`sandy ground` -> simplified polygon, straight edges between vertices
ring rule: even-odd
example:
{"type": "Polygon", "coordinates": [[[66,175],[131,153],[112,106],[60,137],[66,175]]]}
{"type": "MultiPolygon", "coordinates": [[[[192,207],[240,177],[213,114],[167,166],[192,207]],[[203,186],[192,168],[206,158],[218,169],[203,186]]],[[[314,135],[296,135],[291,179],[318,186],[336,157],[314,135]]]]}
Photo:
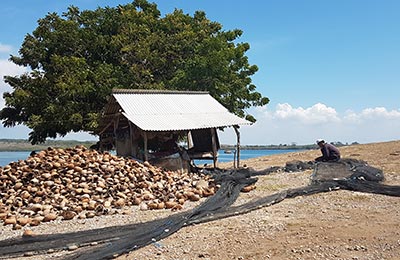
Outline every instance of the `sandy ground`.
{"type": "MultiPolygon", "coordinates": [[[[119,260],[146,259],[276,259],[400,259],[400,198],[381,195],[338,190],[331,192],[287,199],[277,204],[245,214],[216,221],[185,227],[165,239],[118,257],[119,260]]],[[[400,185],[400,141],[341,147],[342,157],[366,160],[371,166],[383,169],[385,176],[385,184],[400,185]]],[[[126,214],[99,217],[84,220],[58,221],[37,226],[32,228],[34,233],[39,234],[68,232],[72,231],[143,222],[173,214],[170,210],[144,211],[133,209],[124,211],[126,214]]],[[[312,170],[302,172],[290,173],[275,173],[265,176],[260,176],[256,184],[257,188],[249,193],[241,193],[235,205],[241,204],[252,199],[262,197],[291,188],[309,185],[312,170]]],[[[284,166],[287,162],[297,160],[305,161],[312,160],[321,154],[318,150],[269,156],[242,161],[241,164],[256,170],[262,170],[272,166],[284,166]]],[[[2,226],[0,230],[0,240],[21,235],[22,230],[12,230],[10,226],[2,226]]],[[[21,259],[51,259],[56,256],[62,256],[63,252],[53,254],[25,257],[21,259]]],[[[221,164],[220,167],[229,168],[231,164],[221,164]]],[[[195,204],[185,205],[187,209],[195,206],[195,204]]]]}
{"type": "MultiPolygon", "coordinates": [[[[284,200],[280,203],[245,214],[199,225],[186,227],[166,239],[120,257],[120,259],[285,259],[400,259],[400,198],[381,195],[347,191],[336,191],[284,200]]],[[[341,147],[342,156],[365,160],[372,166],[382,169],[385,175],[385,184],[400,185],[400,141],[341,147]]],[[[275,173],[267,176],[259,177],[256,190],[241,194],[237,204],[252,198],[261,197],[283,190],[309,184],[311,171],[295,173],[275,173]]],[[[259,170],[274,166],[284,166],[286,162],[296,160],[308,161],[320,155],[318,150],[263,157],[243,161],[247,166],[259,170]]]]}

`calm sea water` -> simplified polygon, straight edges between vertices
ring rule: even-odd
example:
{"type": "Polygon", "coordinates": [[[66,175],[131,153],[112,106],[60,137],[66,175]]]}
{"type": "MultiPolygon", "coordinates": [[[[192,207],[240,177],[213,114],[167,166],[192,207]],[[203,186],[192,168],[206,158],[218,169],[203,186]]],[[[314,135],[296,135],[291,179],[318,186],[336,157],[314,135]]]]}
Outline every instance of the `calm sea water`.
{"type": "MultiPolygon", "coordinates": [[[[269,150],[241,150],[240,159],[243,160],[258,157],[276,154],[289,153],[289,152],[300,151],[298,150],[269,150]]],[[[30,153],[29,151],[19,151],[15,152],[0,152],[0,166],[4,166],[8,164],[13,161],[24,160],[28,158],[30,153]]],[[[229,162],[233,161],[234,153],[226,154],[223,150],[219,150],[219,155],[218,162],[229,162]]],[[[206,163],[210,163],[213,161],[203,160],[196,160],[195,163],[199,165],[206,163]]]]}
{"type": "Polygon", "coordinates": [[[4,166],[8,164],[13,161],[24,160],[28,158],[30,154],[30,152],[28,151],[17,151],[15,152],[0,152],[0,166],[4,166]]]}
{"type": "MultiPolygon", "coordinates": [[[[263,150],[240,150],[240,159],[243,160],[253,158],[270,155],[286,153],[298,151],[300,150],[294,150],[290,149],[284,150],[271,150],[265,149],[263,150]]],[[[225,154],[224,151],[219,151],[219,156],[218,160],[222,162],[228,162],[233,161],[234,155],[233,153],[229,154],[225,154]]]]}

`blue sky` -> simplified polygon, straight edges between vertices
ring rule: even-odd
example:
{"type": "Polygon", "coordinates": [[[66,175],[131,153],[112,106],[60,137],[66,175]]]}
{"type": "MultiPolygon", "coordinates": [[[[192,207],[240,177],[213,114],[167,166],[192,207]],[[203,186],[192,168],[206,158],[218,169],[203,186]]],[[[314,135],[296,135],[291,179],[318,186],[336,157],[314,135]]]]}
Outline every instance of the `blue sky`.
{"type": "MultiPolygon", "coordinates": [[[[176,8],[190,14],[197,10],[205,11],[209,19],[221,23],[225,30],[240,28],[244,32],[239,41],[249,43],[251,47],[247,54],[250,63],[258,65],[259,71],[252,78],[259,92],[271,99],[267,106],[249,109],[258,120],[255,125],[242,127],[241,136],[243,144],[273,144],[288,143],[308,144],[319,138],[331,141],[370,143],[400,139],[400,32],[400,1],[382,0],[251,0],[244,1],[225,0],[154,0],[163,15],[172,11],[176,8]]],[[[132,1],[81,0],[69,1],[22,0],[18,1],[3,0],[0,15],[0,76],[20,73],[24,70],[7,61],[10,53],[16,54],[26,34],[32,32],[37,26],[37,20],[50,12],[62,13],[71,5],[76,5],[82,10],[128,3],[132,1]]],[[[27,138],[28,129],[21,127],[9,129],[0,127],[0,138],[27,138]]],[[[219,135],[222,143],[235,143],[234,130],[228,129],[219,135]]],[[[86,134],[74,134],[67,137],[71,139],[94,139],[86,134]]],[[[1,80],[0,93],[11,90],[1,80]]],[[[0,98],[0,108],[4,106],[4,101],[0,98]]]]}

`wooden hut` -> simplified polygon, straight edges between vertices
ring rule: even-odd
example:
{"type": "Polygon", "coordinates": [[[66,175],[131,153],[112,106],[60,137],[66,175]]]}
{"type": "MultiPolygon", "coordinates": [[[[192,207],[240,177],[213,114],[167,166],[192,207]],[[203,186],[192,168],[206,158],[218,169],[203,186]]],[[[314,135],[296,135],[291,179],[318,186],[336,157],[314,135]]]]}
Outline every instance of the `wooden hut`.
{"type": "Polygon", "coordinates": [[[184,159],[191,161],[198,159],[204,159],[213,160],[215,168],[217,166],[219,143],[217,130],[232,126],[237,135],[236,146],[235,166],[239,166],[240,142],[239,125],[250,125],[252,123],[231,113],[207,92],[182,91],[114,89],[103,112],[97,133],[100,137],[99,148],[105,150],[112,148],[116,150],[117,155],[131,157],[146,161],[161,159],[178,153],[182,158],[182,150],[179,154],[177,143],[185,139],[186,143],[184,159]]]}

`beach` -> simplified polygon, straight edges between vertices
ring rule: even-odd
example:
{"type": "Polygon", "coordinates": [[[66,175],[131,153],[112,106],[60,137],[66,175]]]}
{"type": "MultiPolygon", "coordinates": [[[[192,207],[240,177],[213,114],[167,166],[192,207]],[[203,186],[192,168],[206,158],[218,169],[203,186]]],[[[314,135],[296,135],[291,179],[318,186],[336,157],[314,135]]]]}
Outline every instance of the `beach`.
{"type": "MultiPolygon", "coordinates": [[[[361,259],[397,259],[400,254],[400,198],[382,195],[342,190],[335,191],[287,199],[271,206],[258,209],[245,214],[183,228],[165,239],[116,258],[120,259],[361,259]]],[[[29,228],[36,234],[59,233],[144,222],[174,214],[171,210],[153,210],[143,211],[133,208],[125,210],[123,214],[97,217],[82,220],[56,221],[29,228]]],[[[372,166],[383,170],[385,176],[384,185],[400,185],[400,141],[354,145],[341,148],[342,157],[363,160],[372,166]]],[[[297,172],[278,172],[258,177],[255,189],[247,193],[241,193],[234,205],[239,205],[249,201],[282,191],[308,185],[312,170],[297,172]]],[[[241,165],[258,171],[273,166],[282,166],[291,161],[311,161],[321,153],[317,150],[313,150],[260,157],[241,161],[241,165]]],[[[12,226],[3,226],[0,235],[0,239],[22,236],[23,230],[12,230],[12,226]]],[[[22,259],[49,259],[67,255],[70,251],[63,251],[52,253],[25,257],[22,259]]],[[[202,201],[184,204],[184,211],[199,205],[202,201]]],[[[220,167],[231,168],[231,163],[221,163],[220,167]]]]}
{"type": "MultiPolygon", "coordinates": [[[[148,246],[118,259],[283,259],[369,259],[399,259],[400,251],[400,198],[381,195],[338,190],[333,192],[324,193],[284,200],[280,203],[243,215],[203,224],[184,228],[175,234],[162,241],[163,247],[148,246]]],[[[343,156],[367,161],[369,165],[382,169],[385,175],[385,184],[400,185],[400,141],[358,145],[340,148],[343,156]]],[[[307,171],[296,173],[274,173],[260,178],[256,184],[257,188],[249,193],[242,194],[237,203],[239,203],[287,189],[309,184],[312,171],[307,171]]],[[[248,166],[259,170],[278,165],[282,166],[288,161],[298,160],[307,161],[319,156],[319,151],[315,150],[251,159],[244,162],[248,166]]]]}

